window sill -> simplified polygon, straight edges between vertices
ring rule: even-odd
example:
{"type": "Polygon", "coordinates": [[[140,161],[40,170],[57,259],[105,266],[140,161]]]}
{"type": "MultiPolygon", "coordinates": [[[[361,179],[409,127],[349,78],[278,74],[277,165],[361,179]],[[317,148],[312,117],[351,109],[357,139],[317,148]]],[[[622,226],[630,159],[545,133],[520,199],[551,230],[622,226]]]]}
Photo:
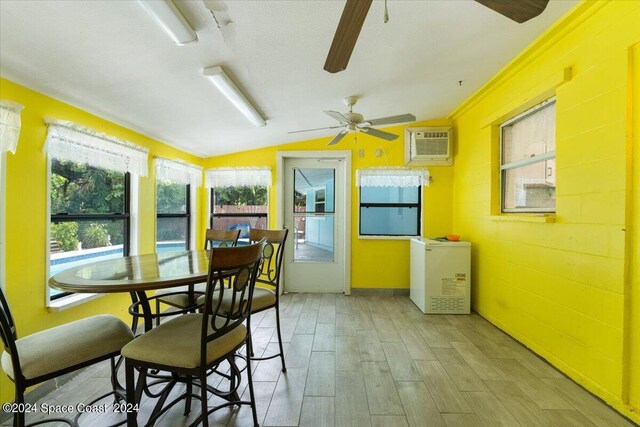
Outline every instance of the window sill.
{"type": "Polygon", "coordinates": [[[546,213],[548,214],[509,214],[495,215],[489,216],[490,220],[498,221],[515,222],[521,222],[544,223],[552,223],[556,222],[556,214],[546,213]]]}
{"type": "Polygon", "coordinates": [[[104,296],[104,294],[73,294],[49,302],[47,309],[50,312],[58,312],[63,311],[82,304],[87,302],[104,296]]]}
{"type": "Polygon", "coordinates": [[[408,240],[419,237],[421,236],[398,236],[370,235],[362,236],[364,235],[360,235],[359,234],[358,239],[367,240],[408,240]]]}

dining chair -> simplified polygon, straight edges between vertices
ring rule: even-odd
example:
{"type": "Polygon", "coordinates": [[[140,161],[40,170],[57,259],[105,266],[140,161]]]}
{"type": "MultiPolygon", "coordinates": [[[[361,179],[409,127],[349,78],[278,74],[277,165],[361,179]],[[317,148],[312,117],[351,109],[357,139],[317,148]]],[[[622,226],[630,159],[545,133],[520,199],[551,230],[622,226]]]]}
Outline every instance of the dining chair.
{"type": "MultiPolygon", "coordinates": [[[[254,424],[258,425],[249,354],[251,350],[250,321],[252,298],[261,258],[266,242],[262,240],[249,246],[221,248],[213,248],[210,253],[208,275],[205,293],[205,300],[200,312],[182,315],[163,323],[135,339],[122,349],[125,362],[127,403],[132,406],[139,403],[147,370],[167,371],[187,384],[186,393],[154,409],[147,423],[151,425],[168,410],[184,398],[186,405],[185,414],[189,413],[191,398],[200,399],[201,412],[191,425],[202,424],[208,427],[208,415],[219,409],[243,404],[251,406],[254,424]],[[207,385],[207,374],[220,373],[215,368],[226,361],[231,369],[222,384],[228,384],[228,390],[207,385]],[[238,395],[242,371],[247,373],[250,401],[242,401],[238,395]],[[246,349],[246,368],[240,369],[236,363],[236,353],[243,345],[246,349]],[[208,409],[208,392],[223,398],[225,402],[208,409]],[[140,371],[136,388],[134,375],[136,368],[140,371]],[[192,392],[193,385],[200,388],[199,395],[192,392]],[[230,304],[221,304],[224,299],[230,304]]],[[[128,426],[137,426],[137,413],[131,412],[127,414],[128,426]]]]}
{"type": "MultiPolygon", "coordinates": [[[[154,295],[147,300],[155,300],[155,320],[156,326],[160,324],[161,318],[195,311],[195,302],[198,296],[203,295],[206,287],[206,283],[200,283],[193,286],[193,301],[190,300],[189,286],[181,286],[157,290],[154,295]],[[171,306],[177,309],[170,312],[161,312],[161,303],[171,306]]],[[[231,230],[222,230],[206,229],[204,248],[206,250],[216,247],[235,247],[241,232],[239,229],[231,230]]],[[[134,302],[130,307],[129,312],[135,316],[140,316],[139,302],[134,302]]]]}
{"type": "MultiPolygon", "coordinates": [[[[282,372],[286,372],[286,365],[284,355],[281,333],[279,305],[280,297],[280,277],[282,266],[285,245],[288,234],[288,229],[277,230],[257,229],[251,229],[249,237],[250,242],[255,242],[265,239],[266,243],[259,266],[259,273],[256,279],[257,286],[254,291],[251,309],[252,314],[258,313],[270,309],[275,309],[276,319],[276,329],[278,337],[279,353],[267,356],[255,357],[253,353],[250,353],[252,360],[257,361],[270,359],[280,357],[282,366],[282,372]]],[[[200,296],[197,301],[198,307],[204,303],[204,297],[200,296]]],[[[229,301],[223,300],[222,305],[228,305],[229,301]]]]}
{"type": "MultiPolygon", "coordinates": [[[[4,348],[1,358],[2,369],[15,385],[15,398],[16,410],[25,405],[25,392],[27,388],[62,375],[111,358],[111,375],[112,391],[95,399],[86,406],[90,406],[113,393],[117,399],[124,399],[124,395],[118,388],[115,359],[120,353],[122,347],[133,340],[133,332],[124,322],[112,315],[96,315],[19,338],[5,293],[0,289],[0,332],[4,348]]],[[[81,413],[78,413],[74,420],[63,418],[49,419],[30,424],[34,425],[52,422],[59,422],[72,426],[76,426],[81,413]]],[[[13,425],[19,427],[25,426],[25,411],[14,411],[13,425]]]]}

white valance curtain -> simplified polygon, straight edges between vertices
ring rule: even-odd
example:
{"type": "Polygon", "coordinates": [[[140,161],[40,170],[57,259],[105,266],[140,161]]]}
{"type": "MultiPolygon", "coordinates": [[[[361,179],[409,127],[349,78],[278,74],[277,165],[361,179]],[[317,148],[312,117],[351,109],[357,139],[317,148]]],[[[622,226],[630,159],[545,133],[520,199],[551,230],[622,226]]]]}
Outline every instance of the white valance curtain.
{"type": "Polygon", "coordinates": [[[369,187],[408,187],[429,186],[429,172],[425,169],[412,169],[400,167],[387,167],[385,168],[374,168],[360,169],[356,171],[356,185],[360,187],[368,186],[369,187]]]}
{"type": "Polygon", "coordinates": [[[203,168],[192,164],[177,160],[171,160],[158,157],[155,158],[156,172],[156,179],[160,181],[167,181],[174,184],[190,185],[197,188],[202,187],[202,172],[203,168]]]}
{"type": "Polygon", "coordinates": [[[129,172],[143,177],[148,175],[148,149],[98,132],[93,129],[84,127],[74,123],[52,119],[45,119],[48,129],[44,150],[52,158],[86,164],[99,168],[121,172],[129,172]]]}
{"type": "Polygon", "coordinates": [[[7,151],[15,154],[20,132],[21,124],[21,111],[24,107],[21,105],[12,101],[4,100],[0,100],[0,154],[7,151]]]}
{"type": "Polygon", "coordinates": [[[206,185],[211,188],[220,187],[257,186],[270,186],[272,178],[271,175],[271,169],[268,167],[243,167],[241,168],[220,168],[208,169],[205,173],[206,185]]]}

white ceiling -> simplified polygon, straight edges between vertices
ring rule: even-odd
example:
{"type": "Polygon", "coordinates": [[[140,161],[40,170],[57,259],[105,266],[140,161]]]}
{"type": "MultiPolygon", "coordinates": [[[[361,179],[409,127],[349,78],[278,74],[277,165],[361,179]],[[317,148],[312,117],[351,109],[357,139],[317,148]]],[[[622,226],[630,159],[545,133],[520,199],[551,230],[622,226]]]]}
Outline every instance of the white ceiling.
{"type": "Polygon", "coordinates": [[[205,157],[333,134],[331,130],[288,135],[288,131],[334,125],[335,121],[321,112],[325,110],[346,111],[341,98],[350,95],[362,96],[355,109],[369,119],[412,112],[420,120],[443,118],[575,4],[576,0],[552,1],[542,15],[524,24],[516,23],[471,0],[388,1],[390,21],[383,24],[384,2],[374,0],[346,71],[331,75],[322,68],[345,2],[341,1],[184,1],[176,3],[198,34],[199,42],[177,47],[135,0],[46,1],[0,1],[0,75],[196,155],[205,157]],[[202,75],[203,67],[222,65],[268,121],[266,127],[254,128],[202,75]],[[206,4],[214,7],[223,27],[219,31],[206,4]]]}

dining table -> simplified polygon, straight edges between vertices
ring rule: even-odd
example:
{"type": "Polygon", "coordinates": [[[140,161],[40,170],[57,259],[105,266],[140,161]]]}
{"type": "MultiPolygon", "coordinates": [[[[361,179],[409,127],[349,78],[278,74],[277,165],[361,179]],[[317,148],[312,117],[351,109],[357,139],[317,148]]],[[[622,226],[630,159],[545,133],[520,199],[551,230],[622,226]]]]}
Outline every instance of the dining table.
{"type": "Polygon", "coordinates": [[[61,271],[50,278],[48,283],[51,287],[62,291],[76,293],[96,293],[100,294],[117,293],[130,293],[134,305],[140,305],[142,312],[138,315],[134,315],[132,327],[135,333],[139,317],[143,317],[145,332],[153,327],[153,315],[149,302],[147,292],[162,289],[188,285],[193,299],[193,285],[207,281],[210,251],[204,250],[191,250],[175,252],[163,252],[129,256],[91,262],[61,271]]]}
{"type": "MultiPolygon", "coordinates": [[[[129,293],[133,302],[132,306],[139,305],[142,309],[141,315],[144,319],[145,333],[153,327],[153,314],[148,299],[147,292],[162,289],[189,285],[190,297],[194,303],[193,285],[207,281],[210,250],[191,250],[177,252],[164,252],[116,258],[92,262],[61,271],[49,279],[49,285],[58,290],[76,293],[129,293]]],[[[149,374],[144,370],[140,372],[136,389],[136,401],[140,402],[140,395],[143,391],[150,397],[168,396],[178,379],[175,376],[171,377],[149,374]],[[147,376],[161,380],[154,383],[167,382],[167,386],[160,393],[154,393],[149,390],[146,380],[147,376]]],[[[139,315],[133,315],[132,331],[136,332],[139,315]]],[[[236,392],[225,398],[239,400],[236,392]]],[[[217,390],[208,384],[206,388],[215,393],[217,390]]],[[[123,391],[125,389],[116,380],[117,388],[123,391]]],[[[121,358],[117,364],[117,370],[122,362],[121,358]]]]}

